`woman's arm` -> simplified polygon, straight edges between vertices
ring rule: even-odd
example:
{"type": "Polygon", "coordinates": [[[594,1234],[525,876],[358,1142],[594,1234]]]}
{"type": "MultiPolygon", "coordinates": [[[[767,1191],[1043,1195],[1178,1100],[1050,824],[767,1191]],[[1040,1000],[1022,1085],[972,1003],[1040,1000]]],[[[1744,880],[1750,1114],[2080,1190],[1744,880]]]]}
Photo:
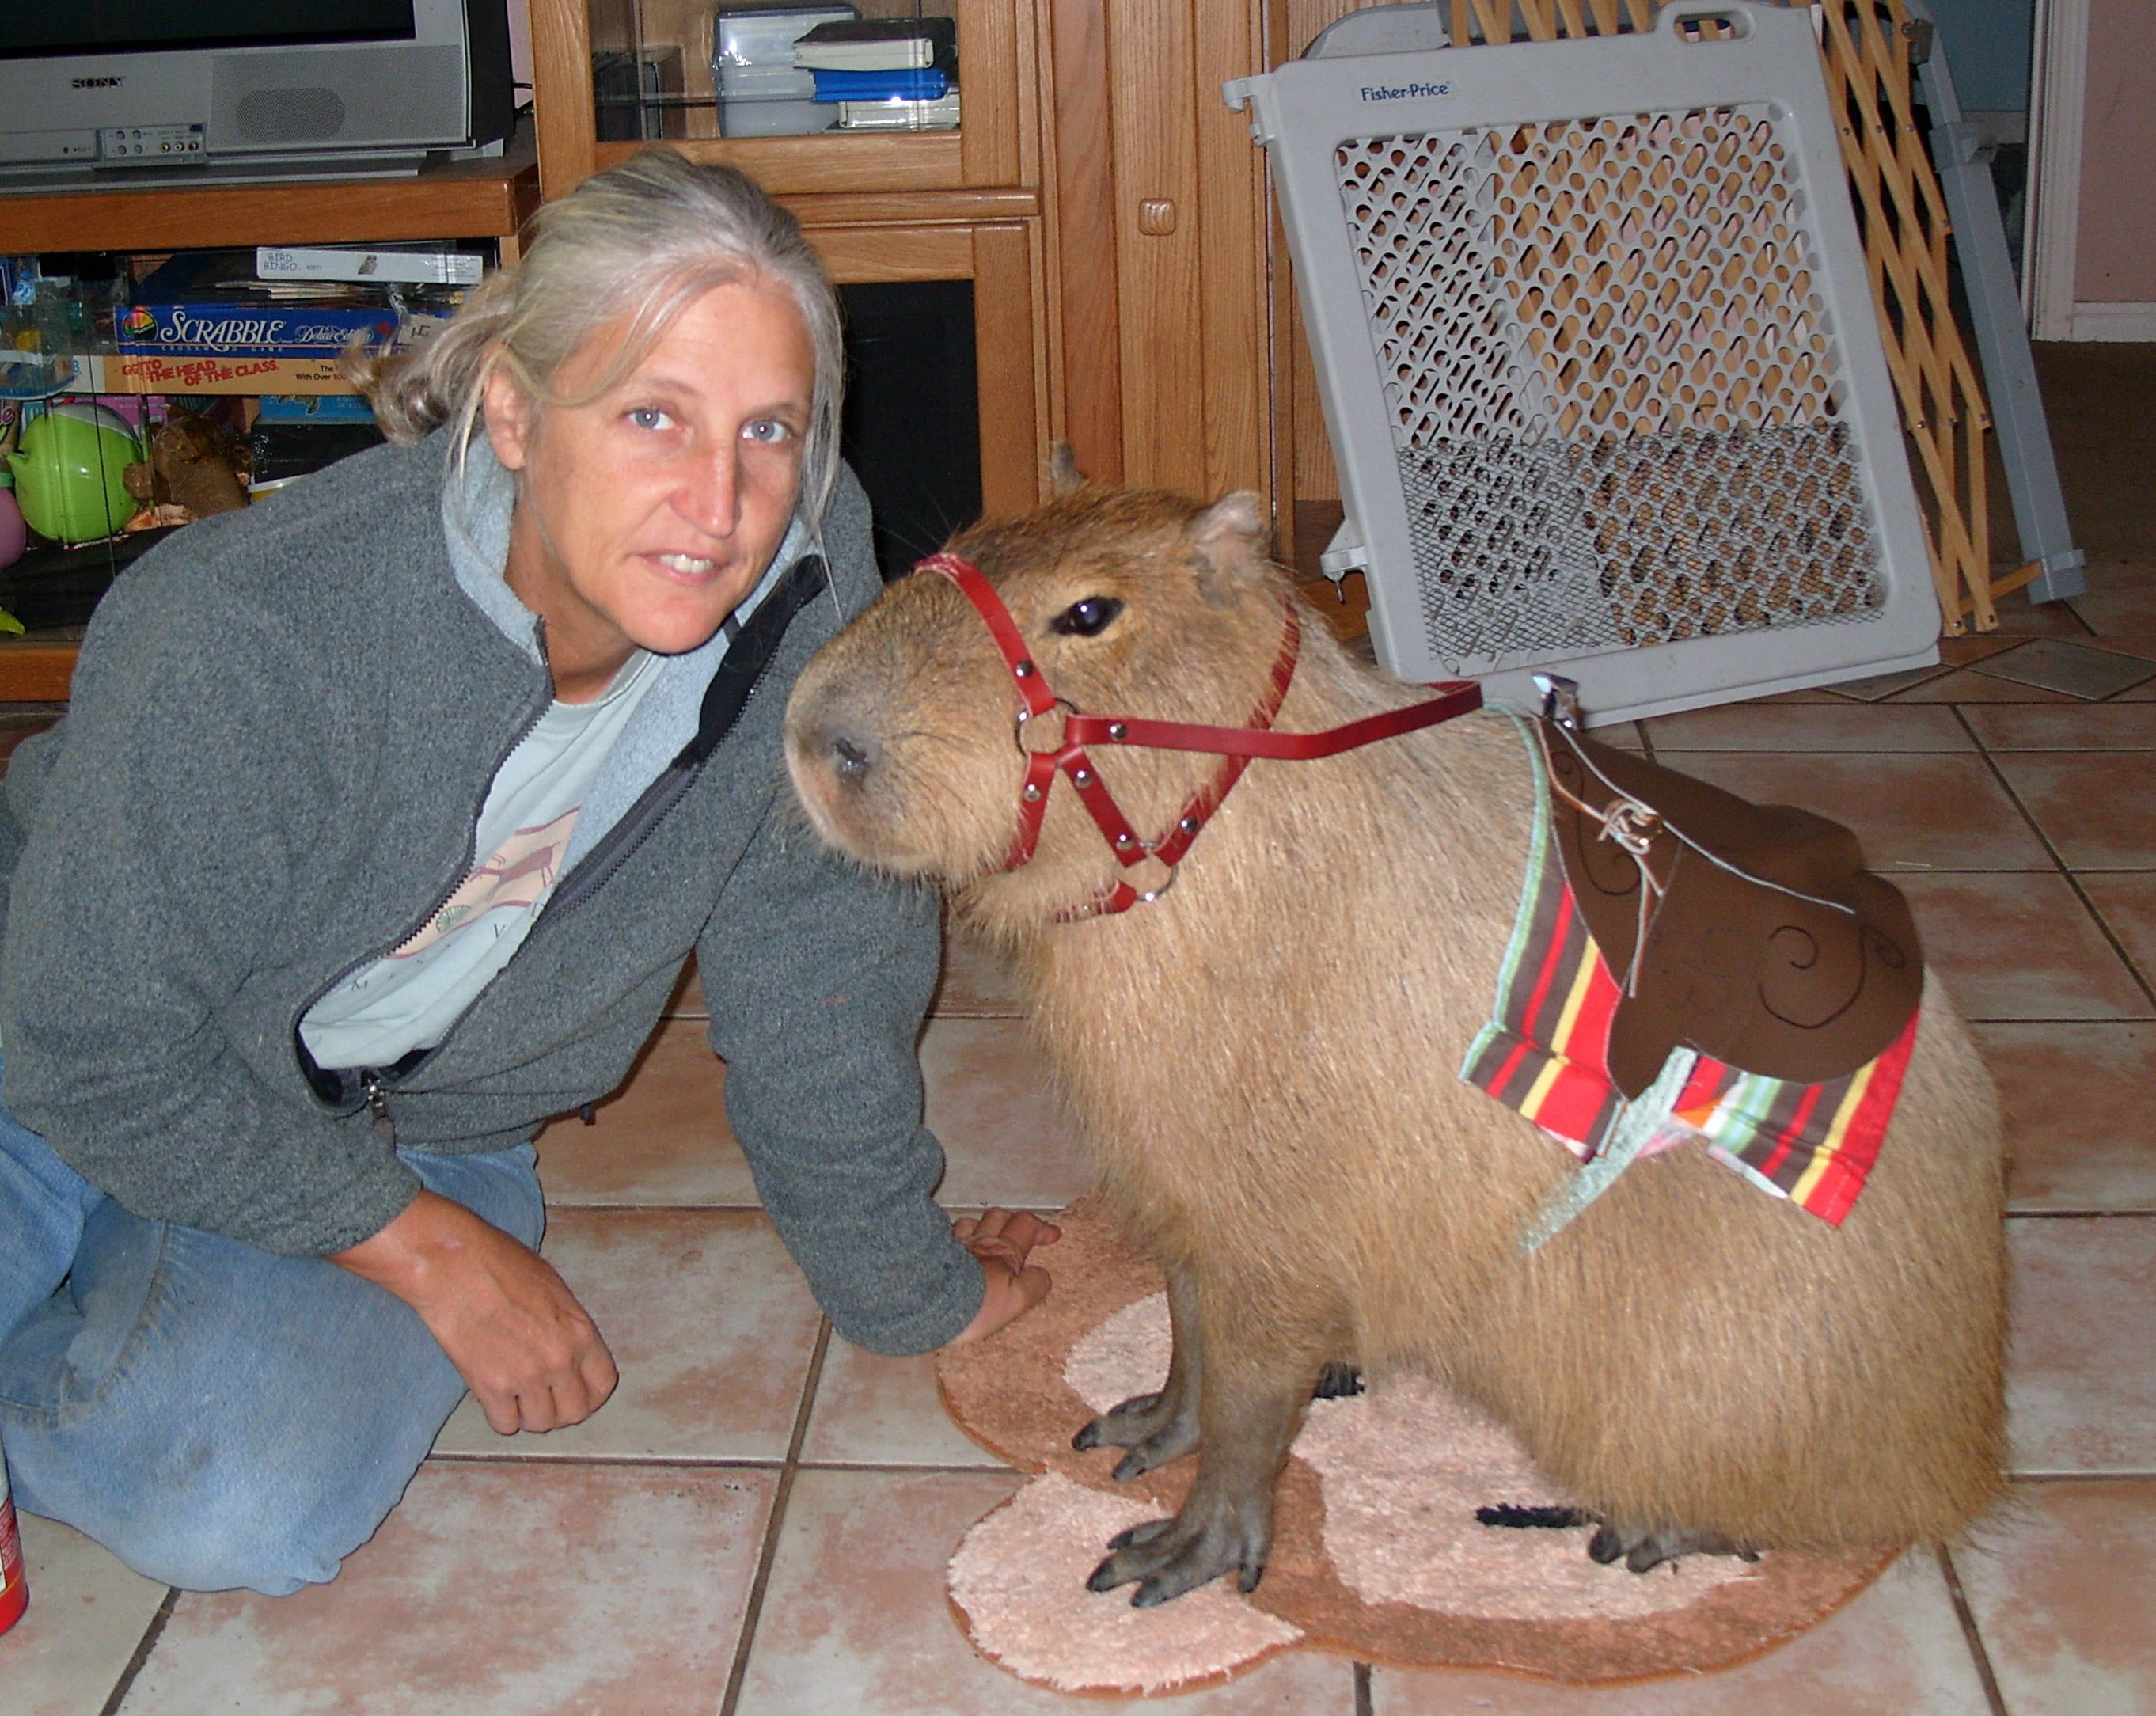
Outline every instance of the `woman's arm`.
{"type": "Polygon", "coordinates": [[[336,806],[336,738],[325,732],[319,685],[306,660],[223,592],[208,567],[227,532],[210,521],[130,573],[101,605],[86,641],[64,732],[7,788],[27,835],[11,881],[0,1003],[8,1106],[87,1179],[137,1214],[232,1235],[275,1251],[321,1252],[358,1241],[383,1227],[412,1200],[418,1183],[365,1121],[329,1115],[309,1099],[297,1071],[274,1089],[264,1075],[292,1049],[269,1040],[238,1042],[218,1022],[221,1007],[290,954],[274,945],[294,908],[295,890],[328,886],[307,868],[336,806]]]}

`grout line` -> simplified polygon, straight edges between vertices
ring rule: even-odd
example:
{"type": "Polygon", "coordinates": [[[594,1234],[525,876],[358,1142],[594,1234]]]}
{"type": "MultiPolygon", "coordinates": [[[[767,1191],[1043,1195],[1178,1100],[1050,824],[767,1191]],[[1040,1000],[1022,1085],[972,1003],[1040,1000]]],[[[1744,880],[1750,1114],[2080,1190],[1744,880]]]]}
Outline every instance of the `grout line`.
{"type": "Polygon", "coordinates": [[[599,1466],[613,1469],[779,1471],[784,1467],[783,1457],[761,1457],[737,1456],[609,1454],[603,1451],[499,1453],[460,1450],[430,1451],[427,1463],[528,1467],[599,1466]]]}
{"type": "Polygon", "coordinates": [[[1978,738],[1979,754],[2003,791],[2024,818],[2047,853],[2051,855],[2075,896],[2137,986],[2153,1005],[2156,1005],[2156,988],[2142,971],[2087,893],[2080,879],[2025,804],[1991,752],[1985,748],[1958,706],[1951,706],[1973,738],[1978,738]]]}
{"type": "Polygon", "coordinates": [[[817,1340],[808,1366],[784,1463],[773,1498],[771,1516],[747,1603],[718,1716],[735,1716],[745,1677],[752,1642],[759,1621],[799,1462],[832,1333],[829,1318],[820,1318],[817,1340]]]}
{"type": "Polygon", "coordinates": [[[2051,1017],[1963,1015],[1964,1023],[1989,1025],[2107,1025],[2148,1024],[2156,1018],[2156,1011],[2134,1014],[2051,1017]]]}
{"type": "Polygon", "coordinates": [[[179,1593],[177,1587],[168,1587],[166,1595],[100,1709],[99,1716],[115,1716],[159,1641],[175,1606],[179,1593]]]}
{"type": "Polygon", "coordinates": [[[1372,1665],[1358,1660],[1353,1665],[1354,1716],[1374,1716],[1372,1665]]]}
{"type": "Polygon", "coordinates": [[[2156,1218],[2156,1210],[2015,1210],[2010,1207],[2005,1213],[2007,1219],[2020,1220],[2144,1220],[2156,1218]]]}
{"type": "Polygon", "coordinates": [[[2008,1476],[2011,1482],[2018,1484],[2063,1484],[2069,1485],[2117,1482],[2138,1483],[2156,1481],[2156,1469],[2123,1469],[2117,1471],[2095,1472],[2010,1472],[2008,1476]]]}
{"type": "Polygon", "coordinates": [[[1979,1674],[1992,1716],[2010,1716],[1976,1621],[1946,1546],[1938,1545],[1933,1549],[1962,1631],[1979,1674]]]}

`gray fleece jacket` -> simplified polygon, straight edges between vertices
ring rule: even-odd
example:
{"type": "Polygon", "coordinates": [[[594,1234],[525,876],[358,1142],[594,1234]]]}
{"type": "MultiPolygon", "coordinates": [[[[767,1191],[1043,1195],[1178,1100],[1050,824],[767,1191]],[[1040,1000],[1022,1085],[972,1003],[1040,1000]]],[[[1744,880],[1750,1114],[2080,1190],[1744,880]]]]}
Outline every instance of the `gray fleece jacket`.
{"type": "Polygon", "coordinates": [[[0,1022],[8,1107],[86,1179],[131,1210],[295,1255],[337,1251],[380,1230],[418,1190],[395,1146],[456,1153],[502,1148],[620,1084],[692,949],[710,1001],[711,1046],[728,1063],[724,1101],[766,1209],[840,1334],[880,1352],[926,1351],[958,1333],[978,1308],[983,1280],[932,1198],[942,1154],[923,1126],[916,1042],[937,968],[936,902],[828,855],[799,819],[784,780],[780,736],[787,694],[811,652],[878,593],[864,499],[846,478],[825,526],[831,563],[805,552],[766,592],[710,673],[691,737],[572,861],[521,948],[429,1054],[383,1078],[372,1107],[357,1079],[313,1066],[296,1035],[300,1016],[342,975],[406,941],[469,871],[475,818],[495,770],[552,700],[544,665],[459,584],[442,516],[445,439],[355,456],[255,509],[190,526],[122,575],[89,628],[66,719],[13,753],[0,808],[0,1022]]]}

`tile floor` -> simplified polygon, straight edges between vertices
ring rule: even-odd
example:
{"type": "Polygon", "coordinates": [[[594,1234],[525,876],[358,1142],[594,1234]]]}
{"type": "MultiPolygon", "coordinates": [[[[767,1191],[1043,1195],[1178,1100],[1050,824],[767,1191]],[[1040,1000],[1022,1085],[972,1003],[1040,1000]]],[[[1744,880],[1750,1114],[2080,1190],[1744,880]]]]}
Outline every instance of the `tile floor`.
{"type": "MultiPolygon", "coordinates": [[[[948,1424],[924,1362],[875,1359],[832,1339],[765,1220],[716,1102],[723,1074],[703,1047],[692,979],[628,1086],[586,1125],[558,1124],[542,1139],[542,1169],[554,1214],[547,1249],[602,1322],[623,1364],[619,1395],[589,1424],[551,1436],[501,1440],[460,1411],[400,1509],[335,1584],[285,1600],[167,1593],[62,1527],[25,1522],[33,1609],[0,1648],[0,1708],[11,1716],[616,1713],[961,1716],[1083,1708],[1024,1686],[975,1657],[946,1611],[940,1570],[957,1536],[1018,1482],[948,1424]]],[[[1746,792],[1814,805],[1854,825],[1875,862],[1908,890],[1935,959],[1962,997],[2005,1093],[2015,1145],[2010,1243],[2017,1265],[2011,1401],[2017,1498],[1970,1548],[1910,1555],[1845,1611],[1785,1649],[1725,1675],[1584,1693],[1496,1677],[1400,1672],[1304,1654],[1158,1708],[1202,1716],[1507,1716],[1680,1712],[1681,1716],[2125,1716],[2156,1710],[2156,563],[2102,564],[2071,609],[2015,607],[2003,635],[1953,641],[1936,670],[1655,721],[1625,737],[1677,766],[1746,792]]],[[[932,1120],[951,1153],[947,1202],[1060,1207],[1083,1179],[999,971],[958,946],[923,1045],[932,1120]]]]}

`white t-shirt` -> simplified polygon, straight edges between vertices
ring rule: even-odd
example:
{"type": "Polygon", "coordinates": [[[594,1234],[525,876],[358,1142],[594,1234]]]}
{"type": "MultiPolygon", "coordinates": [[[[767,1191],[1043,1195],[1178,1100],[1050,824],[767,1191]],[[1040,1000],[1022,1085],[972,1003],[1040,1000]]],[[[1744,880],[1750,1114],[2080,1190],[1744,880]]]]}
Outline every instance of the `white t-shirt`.
{"type": "Polygon", "coordinates": [[[598,699],[581,705],[555,701],[500,767],[478,820],[474,850],[480,857],[473,870],[424,927],[390,954],[354,972],[319,999],[302,1019],[300,1035],[317,1065],[333,1069],[387,1066],[418,1047],[433,1046],[509,961],[555,889],[587,796],[610,750],[657,676],[660,659],[639,650],[598,699]]]}

